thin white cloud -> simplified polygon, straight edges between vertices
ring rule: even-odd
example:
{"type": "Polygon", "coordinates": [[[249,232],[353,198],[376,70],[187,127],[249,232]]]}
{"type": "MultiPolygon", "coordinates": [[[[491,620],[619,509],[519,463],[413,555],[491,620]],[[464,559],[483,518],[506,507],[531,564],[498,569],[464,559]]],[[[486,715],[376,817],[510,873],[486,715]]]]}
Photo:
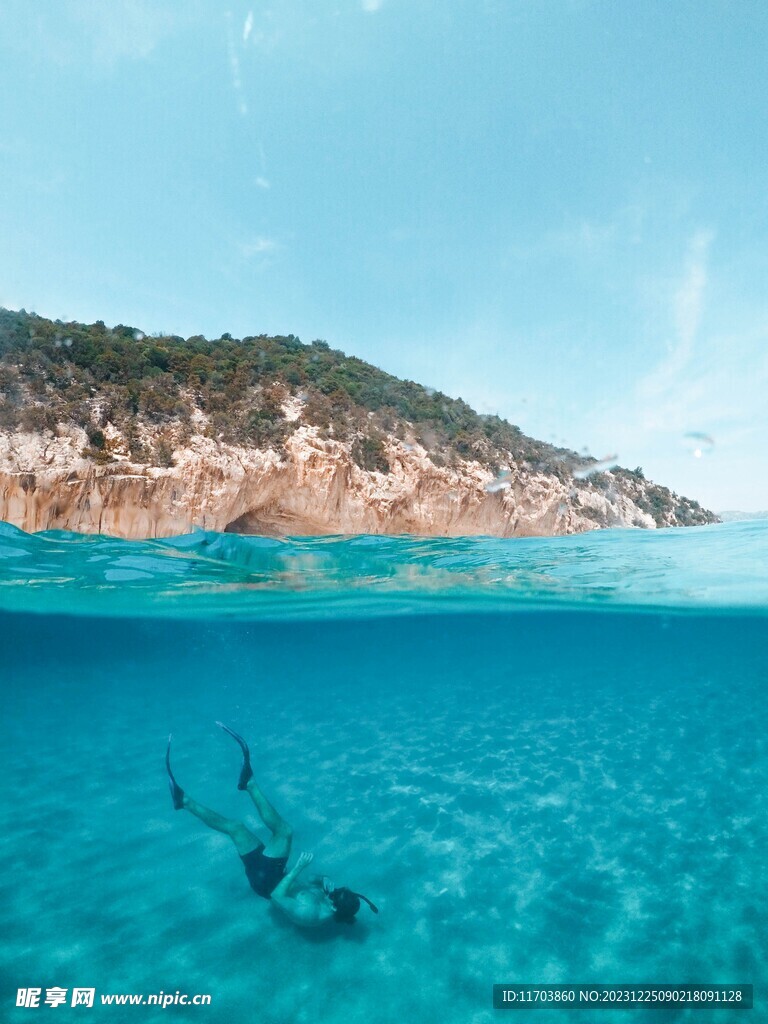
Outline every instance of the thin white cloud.
{"type": "Polygon", "coordinates": [[[262,256],[273,252],[279,248],[278,243],[273,239],[266,237],[260,236],[256,238],[245,242],[239,243],[239,249],[241,254],[245,259],[249,259],[255,256],[262,256]]]}
{"type": "Polygon", "coordinates": [[[253,28],[253,15],[252,11],[249,11],[243,27],[243,43],[247,43],[253,28]]]}
{"type": "MultiPolygon", "coordinates": [[[[658,299],[672,328],[666,351],[631,388],[608,395],[585,424],[589,440],[597,447],[608,442],[619,447],[624,465],[642,464],[648,476],[715,508],[759,506],[767,492],[762,479],[749,482],[745,473],[750,463],[757,467],[768,442],[768,407],[764,401],[768,388],[768,312],[743,312],[741,295],[724,296],[722,285],[717,292],[719,304],[727,301],[732,326],[726,331],[708,329],[707,302],[711,289],[709,263],[714,234],[702,229],[691,235],[677,284],[658,299]],[[714,438],[712,451],[697,459],[687,438],[694,431],[714,438]]],[[[713,319],[723,320],[722,309],[713,311],[713,319]]]]}
{"type": "Polygon", "coordinates": [[[71,15],[87,33],[92,47],[92,56],[96,64],[111,66],[122,59],[144,60],[150,56],[164,38],[173,32],[178,22],[175,14],[167,10],[162,10],[144,0],[120,0],[106,5],[100,0],[77,0],[71,8],[71,15]]]}
{"type": "Polygon", "coordinates": [[[640,245],[644,238],[648,212],[642,203],[631,203],[615,210],[609,218],[602,220],[594,220],[587,218],[568,218],[557,228],[547,231],[532,240],[516,240],[506,247],[505,254],[507,258],[520,262],[538,261],[600,259],[614,260],[617,248],[640,245]]]}
{"type": "Polygon", "coordinates": [[[364,12],[369,13],[377,13],[381,8],[384,0],[361,0],[361,7],[364,12]]]}
{"type": "Polygon", "coordinates": [[[271,185],[270,181],[265,177],[260,175],[254,179],[254,183],[258,188],[266,190],[270,189],[271,185]]]}
{"type": "Polygon", "coordinates": [[[562,230],[554,233],[544,240],[544,246],[552,249],[555,253],[578,254],[590,254],[601,253],[614,243],[619,233],[619,225],[618,220],[602,223],[583,219],[577,222],[572,223],[562,230]]]}
{"type": "MultiPolygon", "coordinates": [[[[687,372],[694,358],[697,338],[700,326],[707,282],[707,264],[710,246],[714,237],[712,231],[700,230],[690,239],[683,278],[674,296],[673,305],[674,337],[668,347],[668,355],[639,383],[638,392],[642,400],[651,405],[664,407],[671,400],[679,403],[681,392],[690,389],[690,380],[687,376],[687,372]]],[[[659,417],[657,411],[650,414],[651,424],[659,417]]]]}
{"type": "Polygon", "coordinates": [[[112,73],[127,62],[142,62],[152,58],[160,47],[182,33],[199,29],[203,20],[200,4],[162,4],[154,0],[112,0],[108,3],[98,0],[68,0],[67,3],[48,5],[50,9],[43,13],[36,4],[18,4],[19,14],[13,35],[8,31],[0,34],[4,43],[12,45],[30,61],[46,66],[72,68],[99,76],[112,73]]]}

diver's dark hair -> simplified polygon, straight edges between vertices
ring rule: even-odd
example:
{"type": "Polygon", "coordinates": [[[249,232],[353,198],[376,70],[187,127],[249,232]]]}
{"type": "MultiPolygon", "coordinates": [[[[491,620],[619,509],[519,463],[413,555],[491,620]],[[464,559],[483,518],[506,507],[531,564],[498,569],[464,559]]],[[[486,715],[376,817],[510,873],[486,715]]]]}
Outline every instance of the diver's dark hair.
{"type": "Polygon", "coordinates": [[[373,913],[378,914],[378,909],[369,898],[363,895],[352,891],[346,887],[331,888],[330,883],[325,890],[335,907],[334,919],[346,923],[354,923],[355,917],[360,907],[360,900],[364,900],[373,913]]]}
{"type": "Polygon", "coordinates": [[[330,897],[335,909],[334,919],[341,922],[350,923],[354,923],[355,916],[360,908],[360,900],[356,894],[346,887],[340,887],[335,889],[330,893],[330,897]]]}

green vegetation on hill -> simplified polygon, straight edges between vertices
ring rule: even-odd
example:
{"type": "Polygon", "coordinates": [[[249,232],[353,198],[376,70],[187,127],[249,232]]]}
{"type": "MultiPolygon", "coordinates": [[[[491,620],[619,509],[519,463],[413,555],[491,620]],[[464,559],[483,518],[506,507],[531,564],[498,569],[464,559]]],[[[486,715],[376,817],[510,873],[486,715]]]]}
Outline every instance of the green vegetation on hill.
{"type": "Polygon", "coordinates": [[[208,417],[210,435],[233,444],[279,446],[288,430],[281,407],[286,394],[302,396],[302,421],[318,426],[322,432],[341,439],[355,438],[361,462],[369,468],[381,468],[381,436],[387,432],[402,437],[410,430],[415,440],[439,457],[450,459],[452,453],[493,466],[508,453],[538,468],[565,477],[564,457],[576,455],[527,438],[519,429],[494,416],[478,416],[462,399],[453,399],[410,381],[403,381],[319,341],[304,346],[297,337],[250,337],[237,341],[228,335],[211,342],[202,337],[148,336],[132,327],[52,322],[32,314],[0,311],[0,386],[6,399],[0,407],[0,426],[51,430],[62,418],[93,432],[93,447],[100,448],[99,430],[109,421],[122,428],[137,416],[158,426],[175,420],[187,424],[195,406],[208,417]],[[25,391],[35,404],[17,401],[25,391]],[[100,396],[95,421],[93,395],[100,396]]]}
{"type": "MultiPolygon", "coordinates": [[[[364,469],[388,472],[384,438],[387,434],[423,445],[438,466],[472,458],[494,470],[514,463],[568,481],[575,466],[593,461],[533,439],[499,417],[478,415],[466,403],[409,381],[400,380],[355,357],[349,357],[318,340],[306,345],[294,336],[232,338],[228,333],[213,342],[202,337],[148,336],[133,327],[54,322],[31,313],[0,309],[0,429],[55,430],[62,422],[84,428],[89,439],[84,454],[99,462],[111,461],[110,447],[104,428],[110,423],[121,432],[135,461],[171,466],[173,451],[193,433],[192,416],[199,410],[207,419],[206,434],[220,441],[246,446],[279,448],[296,424],[287,421],[282,407],[289,396],[301,398],[300,422],[316,426],[323,435],[351,442],[351,454],[364,469]],[[150,432],[137,430],[140,423],[153,426],[150,432]]],[[[664,488],[655,488],[648,509],[658,522],[674,503],[684,512],[684,522],[712,521],[696,502],[677,498],[664,488]]],[[[572,482],[576,490],[607,486],[604,478],[572,482]]]]}

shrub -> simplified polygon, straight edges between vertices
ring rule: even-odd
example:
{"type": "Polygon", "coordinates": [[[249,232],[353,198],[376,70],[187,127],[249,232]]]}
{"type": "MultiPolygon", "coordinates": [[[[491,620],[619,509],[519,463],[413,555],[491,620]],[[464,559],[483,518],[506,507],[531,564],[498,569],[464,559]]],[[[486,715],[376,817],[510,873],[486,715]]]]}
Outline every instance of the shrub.
{"type": "Polygon", "coordinates": [[[380,436],[368,434],[358,438],[354,441],[351,450],[351,455],[356,464],[367,471],[376,471],[386,474],[390,472],[390,467],[382,440],[380,436]]]}

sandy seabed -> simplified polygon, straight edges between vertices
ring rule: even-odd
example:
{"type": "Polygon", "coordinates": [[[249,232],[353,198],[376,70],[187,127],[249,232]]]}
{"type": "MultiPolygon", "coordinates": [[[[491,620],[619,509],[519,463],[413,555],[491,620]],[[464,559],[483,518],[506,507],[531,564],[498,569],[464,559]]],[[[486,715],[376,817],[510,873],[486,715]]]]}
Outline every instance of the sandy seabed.
{"type": "MultiPolygon", "coordinates": [[[[492,984],[502,982],[749,982],[766,991],[768,724],[765,649],[760,621],[732,617],[518,613],[324,624],[223,625],[3,616],[0,626],[3,674],[0,920],[3,1020],[29,1020],[55,1011],[14,1007],[19,987],[95,987],[97,1003],[107,993],[207,993],[208,1007],[55,1007],[57,1017],[123,1021],[304,1022],[406,1021],[479,1023],[493,1020],[492,984]],[[295,830],[294,852],[312,850],[318,870],[369,895],[380,908],[378,917],[361,908],[357,924],[301,933],[251,892],[231,841],[171,806],[162,764],[167,733],[174,732],[174,765],[179,782],[200,802],[259,827],[250,798],[237,791],[238,749],[213,723],[222,719],[249,737],[257,778],[295,830]]],[[[654,1011],[651,1020],[725,1021],[722,1011],[654,1011]]],[[[646,1020],[646,1013],[600,1012],[603,1023],[646,1020]]],[[[538,1011],[536,1021],[566,1023],[571,1013],[538,1011]]]]}

